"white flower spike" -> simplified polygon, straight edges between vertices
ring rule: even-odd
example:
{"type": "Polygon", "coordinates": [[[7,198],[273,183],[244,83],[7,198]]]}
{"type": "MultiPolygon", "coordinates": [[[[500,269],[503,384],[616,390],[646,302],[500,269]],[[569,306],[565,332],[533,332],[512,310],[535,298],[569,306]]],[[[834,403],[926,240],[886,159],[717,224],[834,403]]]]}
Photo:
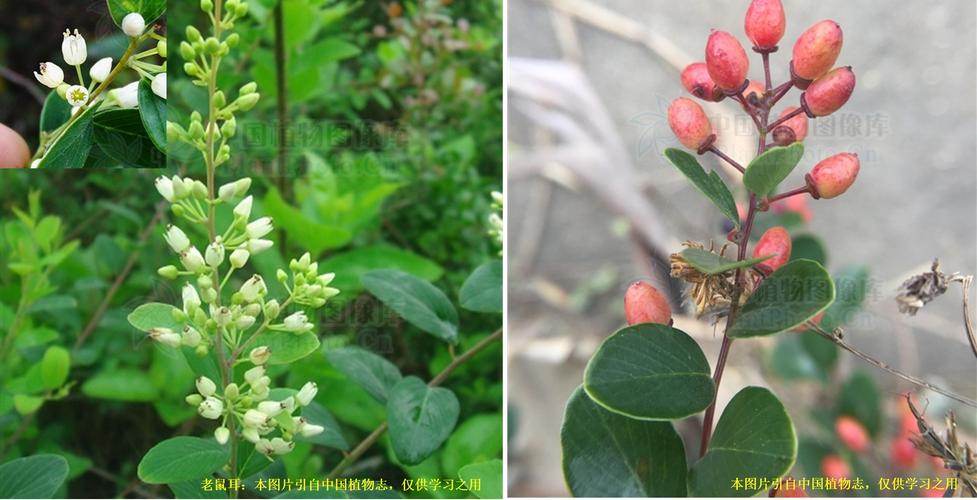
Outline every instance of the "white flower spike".
{"type": "Polygon", "coordinates": [[[96,62],[89,71],[90,76],[94,82],[102,82],[107,78],[111,71],[112,67],[112,57],[105,57],[96,62]]]}
{"type": "Polygon", "coordinates": [[[62,44],[62,52],[66,64],[75,66],[83,64],[87,58],[87,45],[84,38],[79,33],[76,28],[73,35],[68,29],[63,33],[64,37],[62,44]]]}
{"type": "Polygon", "coordinates": [[[56,88],[64,82],[64,74],[62,68],[51,62],[46,62],[39,65],[40,73],[34,71],[34,75],[37,80],[44,85],[50,88],[56,88]]]}
{"type": "Polygon", "coordinates": [[[163,99],[167,98],[167,73],[160,73],[155,76],[151,84],[151,89],[155,94],[163,99]]]}
{"type": "Polygon", "coordinates": [[[145,20],[141,14],[134,12],[125,15],[121,24],[123,32],[130,37],[138,37],[144,33],[146,26],[145,20]]]}
{"type": "Polygon", "coordinates": [[[65,97],[69,104],[74,107],[79,107],[87,103],[89,98],[89,92],[85,87],[78,85],[73,85],[66,90],[65,97]]]}

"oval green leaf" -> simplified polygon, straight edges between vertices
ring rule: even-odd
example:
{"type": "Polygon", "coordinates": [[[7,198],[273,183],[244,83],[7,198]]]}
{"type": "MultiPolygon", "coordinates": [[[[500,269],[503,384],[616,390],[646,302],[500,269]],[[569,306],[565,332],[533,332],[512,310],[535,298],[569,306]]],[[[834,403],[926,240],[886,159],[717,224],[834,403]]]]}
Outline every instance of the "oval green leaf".
{"type": "Polygon", "coordinates": [[[742,481],[749,477],[774,480],[781,477],[789,471],[797,457],[797,439],[793,424],[782,403],[768,389],[757,387],[747,387],[737,393],[725,408],[712,436],[707,452],[691,469],[689,478],[690,496],[705,497],[717,496],[728,497],[753,496],[764,492],[733,487],[734,479],[742,481]]]}
{"type": "Polygon", "coordinates": [[[158,303],[147,303],[139,306],[131,313],[127,317],[128,322],[134,327],[142,331],[147,332],[154,328],[168,328],[176,332],[182,331],[184,325],[174,320],[173,313],[176,309],[173,305],[158,303]]]}
{"type": "Polygon", "coordinates": [[[56,129],[69,120],[71,116],[71,107],[65,99],[59,95],[56,90],[52,90],[46,98],[41,112],[40,121],[40,130],[44,132],[50,132],[56,129]]]}
{"type": "Polygon", "coordinates": [[[791,329],[803,323],[829,307],[835,298],[834,284],[826,270],[817,262],[803,259],[790,262],[768,276],[749,298],[740,311],[728,333],[729,337],[738,338],[768,335],[791,329]]]}
{"type": "Polygon", "coordinates": [[[147,28],[166,11],[166,0],[107,0],[108,9],[111,16],[116,25],[120,27],[125,16],[133,12],[141,14],[145,21],[147,28]]]}
{"type": "Polygon", "coordinates": [[[255,346],[267,346],[272,352],[268,364],[287,364],[303,358],[316,351],[320,347],[320,342],[316,334],[310,331],[299,334],[277,331],[265,331],[255,342],[255,346]]]}
{"type": "Polygon", "coordinates": [[[770,255],[757,258],[747,259],[740,261],[731,260],[704,249],[694,248],[687,248],[680,253],[685,260],[700,272],[709,275],[719,274],[740,268],[751,267],[774,256],[770,255]]]}
{"type": "Polygon", "coordinates": [[[463,467],[459,470],[459,477],[468,484],[473,484],[473,480],[478,480],[481,489],[472,492],[477,498],[484,499],[503,499],[502,476],[502,462],[500,458],[488,461],[470,464],[463,467]]]}
{"type": "Polygon", "coordinates": [[[358,347],[343,347],[326,351],[325,356],[329,362],[355,384],[365,390],[380,403],[386,403],[390,392],[402,379],[400,371],[393,363],[374,353],[358,347]]]}
{"type": "Polygon", "coordinates": [[[417,377],[411,376],[405,378],[395,386],[389,397],[387,404],[387,411],[391,444],[399,462],[408,465],[416,465],[434,453],[449,436],[457,423],[460,409],[458,399],[451,390],[438,387],[430,387],[417,377]]]}
{"type": "Polygon", "coordinates": [[[584,388],[591,399],[611,411],[633,418],[649,420],[679,419],[706,409],[714,398],[715,388],[710,373],[709,363],[698,344],[684,332],[665,325],[646,323],[623,328],[606,339],[587,365],[584,376],[584,388]]]}
{"type": "Polygon", "coordinates": [[[803,143],[796,142],[788,146],[771,148],[754,159],[746,168],[743,178],[744,186],[752,192],[762,197],[769,195],[791,172],[797,165],[804,153],[803,143]]]}
{"type": "Polygon", "coordinates": [[[397,269],[414,275],[427,281],[436,281],[443,275],[443,270],[437,263],[412,252],[388,245],[373,245],[354,249],[334,255],[320,263],[319,269],[326,269],[337,274],[330,286],[343,290],[343,294],[354,298],[358,292],[362,290],[361,278],[364,273],[376,269],[397,269]]]}
{"type": "Polygon", "coordinates": [[[158,96],[152,91],[150,82],[146,79],[142,79],[138,87],[138,101],[139,105],[138,110],[142,123],[147,134],[151,141],[161,152],[166,153],[167,141],[166,137],[167,107],[166,100],[158,96]]]}
{"type": "Polygon", "coordinates": [[[49,454],[44,454],[19,458],[0,465],[0,498],[51,498],[66,479],[69,469],[67,461],[61,456],[49,454]]]}
{"type": "Polygon", "coordinates": [[[71,360],[69,352],[65,348],[58,346],[50,346],[45,352],[41,362],[41,378],[46,389],[54,389],[60,387],[67,379],[69,373],[71,360]]]}
{"type": "Polygon", "coordinates": [[[94,115],[100,104],[99,102],[77,115],[45,153],[39,164],[39,168],[79,168],[83,167],[93,144],[94,115]]]}
{"type": "Polygon", "coordinates": [[[467,310],[485,313],[502,313],[503,307],[503,294],[502,290],[503,280],[502,263],[499,259],[479,266],[466,280],[459,291],[460,305],[467,310]]]}
{"type": "Polygon", "coordinates": [[[311,424],[323,426],[326,429],[321,433],[311,437],[304,437],[298,434],[295,438],[297,442],[308,442],[345,451],[350,447],[343,436],[342,431],[338,423],[331,413],[322,406],[313,401],[311,404],[303,408],[301,417],[311,424]]]}
{"type": "Polygon", "coordinates": [[[405,272],[389,269],[366,272],[362,278],[362,283],[368,291],[410,323],[420,329],[450,343],[457,343],[458,331],[458,319],[457,312],[451,302],[443,292],[429,283],[405,272]]]}
{"type": "Polygon", "coordinates": [[[217,470],[229,461],[230,454],[227,448],[219,444],[213,439],[184,436],[164,440],[149,450],[138,465],[138,477],[143,481],[149,484],[160,484],[175,483],[203,478],[217,470]]]}
{"type": "Polygon", "coordinates": [[[133,369],[118,369],[102,371],[86,381],[81,388],[82,392],[89,397],[121,401],[142,402],[150,402],[156,400],[159,396],[159,391],[146,372],[133,369]]]}
{"type": "Polygon", "coordinates": [[[574,497],[686,497],[686,459],[683,441],[670,422],[636,420],[608,411],[591,400],[582,388],[578,388],[569,399],[564,415],[561,431],[563,477],[574,497]]]}
{"type": "Polygon", "coordinates": [[[166,157],[153,142],[144,126],[140,111],[136,109],[112,109],[96,114],[94,122],[94,140],[103,154],[122,167],[146,168],[164,168],[166,164],[166,157]]]}
{"type": "Polygon", "coordinates": [[[677,167],[682,174],[686,176],[699,191],[712,201],[715,206],[733,223],[736,228],[740,228],[740,220],[733,197],[729,189],[715,171],[711,171],[707,174],[704,169],[692,155],[679,149],[670,148],[665,150],[665,155],[673,165],[677,167]]]}

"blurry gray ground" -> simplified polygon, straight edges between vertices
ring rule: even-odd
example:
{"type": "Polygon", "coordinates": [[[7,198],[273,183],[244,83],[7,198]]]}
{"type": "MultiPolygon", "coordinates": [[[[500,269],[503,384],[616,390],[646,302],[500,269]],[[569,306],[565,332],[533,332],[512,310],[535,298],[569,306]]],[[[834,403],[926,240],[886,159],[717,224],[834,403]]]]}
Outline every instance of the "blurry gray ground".
{"type": "MultiPolygon", "coordinates": [[[[894,289],[906,277],[939,256],[945,270],[975,274],[977,183],[975,105],[977,69],[975,1],[926,2],[785,0],[788,24],[781,51],[772,55],[774,84],[783,82],[792,43],[809,24],[831,17],[844,27],[845,45],[838,65],[851,65],[859,78],[855,94],[840,116],[830,121],[837,127],[808,138],[806,157],[784,186],[794,186],[816,160],[844,150],[859,152],[863,167],[855,186],[838,200],[813,202],[813,231],[827,241],[831,271],[853,264],[868,264],[873,278],[867,311],[846,332],[851,342],[878,358],[972,398],[977,397],[977,369],[963,338],[958,288],[911,319],[895,314],[894,289]]],[[[594,345],[624,322],[619,301],[628,282],[644,275],[629,241],[615,225],[615,216],[586,189],[574,190],[533,176],[516,176],[507,187],[509,274],[509,395],[515,435],[509,446],[509,479],[511,495],[566,495],[560,468],[559,428],[565,399],[580,380],[584,363],[594,345]],[[534,215],[542,230],[526,226],[534,215]]],[[[659,150],[675,144],[662,117],[670,100],[683,94],[678,70],[642,46],[577,21],[581,67],[609,111],[636,167],[660,193],[654,204],[667,215],[663,223],[677,239],[721,238],[714,208],[661,159],[659,150]],[[652,147],[639,157],[639,145],[652,147]]],[[[725,29],[743,40],[742,20],[748,1],[597,0],[593,3],[626,15],[700,60],[709,28],[725,29]]],[[[540,0],[509,0],[507,15],[510,58],[564,59],[548,3],[540,0]]],[[[728,391],[747,382],[764,383],[757,367],[771,344],[760,341],[748,346],[738,343],[733,350],[730,376],[724,379],[720,403],[731,397],[728,391]]],[[[539,145],[540,137],[515,102],[509,108],[509,152],[525,152],[539,145]]],[[[710,360],[714,360],[721,335],[707,329],[698,336],[710,360]]],[[[908,388],[890,377],[879,376],[889,403],[908,388]]],[[[844,371],[859,368],[880,376],[874,369],[842,353],[844,371]]],[[[762,77],[759,61],[751,52],[751,77],[762,77]]],[[[973,426],[974,412],[966,409],[961,417],[973,426]]],[[[797,103],[796,89],[782,102],[797,103]]],[[[738,157],[748,161],[750,153],[739,150],[738,157]]]]}

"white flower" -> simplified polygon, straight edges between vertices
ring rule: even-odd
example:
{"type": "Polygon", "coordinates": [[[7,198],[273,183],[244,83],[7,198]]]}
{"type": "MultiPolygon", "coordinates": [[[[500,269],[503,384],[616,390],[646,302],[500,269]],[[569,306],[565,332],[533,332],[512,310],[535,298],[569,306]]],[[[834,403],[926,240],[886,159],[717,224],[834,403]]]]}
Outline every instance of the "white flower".
{"type": "MultiPolygon", "coordinates": [[[[110,97],[122,108],[126,109],[138,107],[138,82],[133,82],[129,84],[109,92],[110,97]]],[[[177,196],[179,199],[181,196],[177,196]]]]}
{"type": "Polygon", "coordinates": [[[215,420],[221,417],[223,410],[223,402],[214,397],[207,397],[198,407],[198,413],[205,418],[215,420]]]}
{"type": "Polygon", "coordinates": [[[262,346],[252,349],[249,355],[249,359],[253,364],[258,365],[262,365],[266,363],[270,357],[271,353],[271,349],[266,346],[262,346]]]}
{"type": "Polygon", "coordinates": [[[231,310],[227,307],[219,307],[216,312],[212,315],[217,324],[222,327],[228,325],[232,319],[233,316],[231,310]]]}
{"type": "Polygon", "coordinates": [[[200,307],[201,301],[198,293],[195,287],[191,284],[187,283],[182,290],[183,309],[187,314],[191,314],[196,309],[200,307]]]}
{"type": "Polygon", "coordinates": [[[87,58],[87,46],[84,38],[79,33],[76,28],[73,35],[69,30],[65,30],[62,46],[62,52],[66,64],[74,66],[83,64],[87,58]]]}
{"type": "Polygon", "coordinates": [[[133,12],[126,15],[123,19],[121,25],[123,32],[130,37],[138,37],[145,31],[146,25],[144,18],[138,12],[133,12]]]}
{"type": "Polygon", "coordinates": [[[44,85],[50,88],[56,88],[64,82],[64,74],[62,68],[51,62],[46,62],[39,65],[40,73],[34,71],[34,75],[37,80],[44,85]]]}
{"type": "Polygon", "coordinates": [[[262,239],[250,239],[247,243],[247,247],[250,253],[256,255],[261,253],[269,249],[273,246],[274,242],[270,240],[262,239]]]}
{"type": "MultiPolygon", "coordinates": [[[[178,200],[187,197],[190,193],[190,189],[188,185],[184,181],[181,177],[174,175],[171,180],[174,194],[174,198],[178,200]]],[[[192,185],[192,181],[190,184],[192,185]]]]}
{"type": "Polygon", "coordinates": [[[208,246],[205,252],[205,260],[208,265],[215,268],[219,267],[222,263],[225,257],[225,249],[222,243],[218,241],[214,241],[208,246]]]}
{"type": "Polygon", "coordinates": [[[98,82],[102,82],[107,78],[111,71],[112,67],[112,57],[105,57],[96,62],[91,68],[89,73],[93,81],[98,82]]]}
{"type": "Polygon", "coordinates": [[[300,406],[308,406],[312,401],[317,393],[317,387],[316,383],[309,381],[300,390],[295,397],[296,400],[300,406]]]}
{"type": "Polygon", "coordinates": [[[225,386],[224,393],[225,398],[232,399],[236,399],[239,395],[239,388],[236,383],[232,383],[225,386]]]}
{"type": "Polygon", "coordinates": [[[257,428],[251,427],[245,427],[241,433],[244,438],[253,443],[257,443],[261,439],[259,434],[257,428]]]}
{"type": "Polygon", "coordinates": [[[168,225],[164,234],[164,238],[175,253],[182,253],[191,247],[191,242],[187,236],[179,227],[172,225],[168,225]]]}
{"type": "Polygon", "coordinates": [[[154,93],[161,98],[166,99],[167,97],[167,77],[166,73],[160,73],[155,76],[151,84],[151,88],[154,93]]]}
{"type": "Polygon", "coordinates": [[[245,413],[244,418],[244,422],[245,426],[250,427],[258,427],[265,424],[269,420],[269,415],[261,411],[253,409],[250,409],[245,413]]]}
{"type": "Polygon", "coordinates": [[[264,399],[268,396],[271,379],[267,376],[263,376],[258,379],[252,384],[252,396],[255,400],[259,401],[264,399]]]}
{"type": "Polygon", "coordinates": [[[246,381],[250,384],[254,385],[259,379],[265,375],[265,368],[262,366],[257,366],[246,371],[244,375],[246,381]]]}
{"type": "Polygon", "coordinates": [[[199,393],[205,397],[210,397],[214,395],[216,391],[216,384],[212,380],[205,376],[201,376],[196,379],[195,384],[197,389],[199,393]]]}
{"type": "Polygon", "coordinates": [[[225,427],[221,426],[216,429],[214,433],[215,438],[220,445],[226,444],[230,436],[229,429],[225,427]]]}
{"type": "Polygon", "coordinates": [[[242,268],[247,262],[249,258],[250,254],[247,249],[243,248],[238,248],[232,252],[229,260],[232,268],[237,269],[242,268]]]}
{"type": "Polygon", "coordinates": [[[307,437],[311,437],[319,434],[324,431],[324,427],[322,426],[309,423],[300,418],[302,420],[301,424],[297,426],[297,430],[302,436],[307,437]]]}
{"type": "Polygon", "coordinates": [[[253,196],[248,196],[240,202],[237,205],[233,210],[233,212],[235,215],[244,219],[248,219],[252,210],[253,200],[253,196]]]}
{"type": "Polygon", "coordinates": [[[87,103],[90,95],[88,91],[85,87],[78,85],[73,85],[68,88],[65,93],[65,98],[70,105],[74,107],[78,107],[87,103]]]}
{"type": "Polygon", "coordinates": [[[222,185],[218,190],[218,194],[221,200],[225,202],[229,202],[234,198],[242,196],[246,194],[252,182],[250,178],[243,178],[236,181],[222,185]]]}
{"type": "Polygon", "coordinates": [[[268,234],[273,230],[272,219],[269,217],[262,217],[252,222],[247,225],[247,234],[250,239],[258,239],[268,234]]]}
{"type": "Polygon", "coordinates": [[[286,413],[291,414],[295,410],[296,406],[296,402],[294,397],[290,396],[281,402],[283,409],[286,413]]]}
{"type": "Polygon", "coordinates": [[[196,347],[201,344],[202,339],[201,335],[197,330],[190,326],[185,326],[182,336],[182,343],[190,347],[196,347]]]}
{"type": "Polygon", "coordinates": [[[237,319],[236,324],[237,328],[241,330],[246,330],[255,324],[256,320],[254,316],[247,315],[243,315],[237,319]]]}
{"type": "Polygon", "coordinates": [[[286,454],[291,451],[295,447],[294,442],[286,441],[280,437],[276,437],[271,440],[270,444],[272,452],[277,455],[282,455],[286,454]]]}
{"type": "Polygon", "coordinates": [[[149,337],[153,340],[170,347],[179,347],[181,343],[182,339],[180,335],[167,328],[154,328],[149,331],[149,337]]]}
{"type": "Polygon", "coordinates": [[[300,333],[311,329],[312,325],[308,323],[308,319],[304,312],[300,311],[292,314],[285,318],[283,323],[285,331],[300,333]]]}
{"type": "Polygon", "coordinates": [[[335,278],[335,273],[328,273],[317,276],[317,283],[323,287],[327,287],[335,278]]]}
{"type": "Polygon", "coordinates": [[[255,445],[255,450],[265,455],[270,455],[273,453],[274,449],[270,441],[264,438],[260,438],[255,445]]]}
{"type": "Polygon", "coordinates": [[[166,201],[170,202],[174,202],[174,187],[173,183],[171,179],[164,176],[161,176],[156,179],[155,184],[156,188],[161,195],[166,201]]]}
{"type": "Polygon", "coordinates": [[[256,274],[244,283],[240,289],[243,300],[247,303],[255,302],[258,298],[266,294],[267,289],[262,277],[256,274]]]}
{"type": "Polygon", "coordinates": [[[261,412],[269,416],[269,417],[273,417],[281,413],[284,408],[282,403],[277,401],[265,401],[258,404],[257,409],[261,412]]]}
{"type": "Polygon", "coordinates": [[[206,264],[202,255],[195,247],[191,247],[180,255],[181,262],[187,270],[195,273],[199,273],[205,270],[206,264]]]}

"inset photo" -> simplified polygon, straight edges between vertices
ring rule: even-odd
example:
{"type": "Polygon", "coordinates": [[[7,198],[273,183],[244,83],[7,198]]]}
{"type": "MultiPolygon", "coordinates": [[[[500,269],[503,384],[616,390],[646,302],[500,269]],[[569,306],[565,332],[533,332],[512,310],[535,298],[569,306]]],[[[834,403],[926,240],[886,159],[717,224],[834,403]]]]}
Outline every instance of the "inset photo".
{"type": "Polygon", "coordinates": [[[77,2],[41,1],[32,2],[6,2],[0,27],[0,168],[64,169],[119,168],[162,168],[166,166],[166,111],[167,79],[166,0],[77,2]]]}

